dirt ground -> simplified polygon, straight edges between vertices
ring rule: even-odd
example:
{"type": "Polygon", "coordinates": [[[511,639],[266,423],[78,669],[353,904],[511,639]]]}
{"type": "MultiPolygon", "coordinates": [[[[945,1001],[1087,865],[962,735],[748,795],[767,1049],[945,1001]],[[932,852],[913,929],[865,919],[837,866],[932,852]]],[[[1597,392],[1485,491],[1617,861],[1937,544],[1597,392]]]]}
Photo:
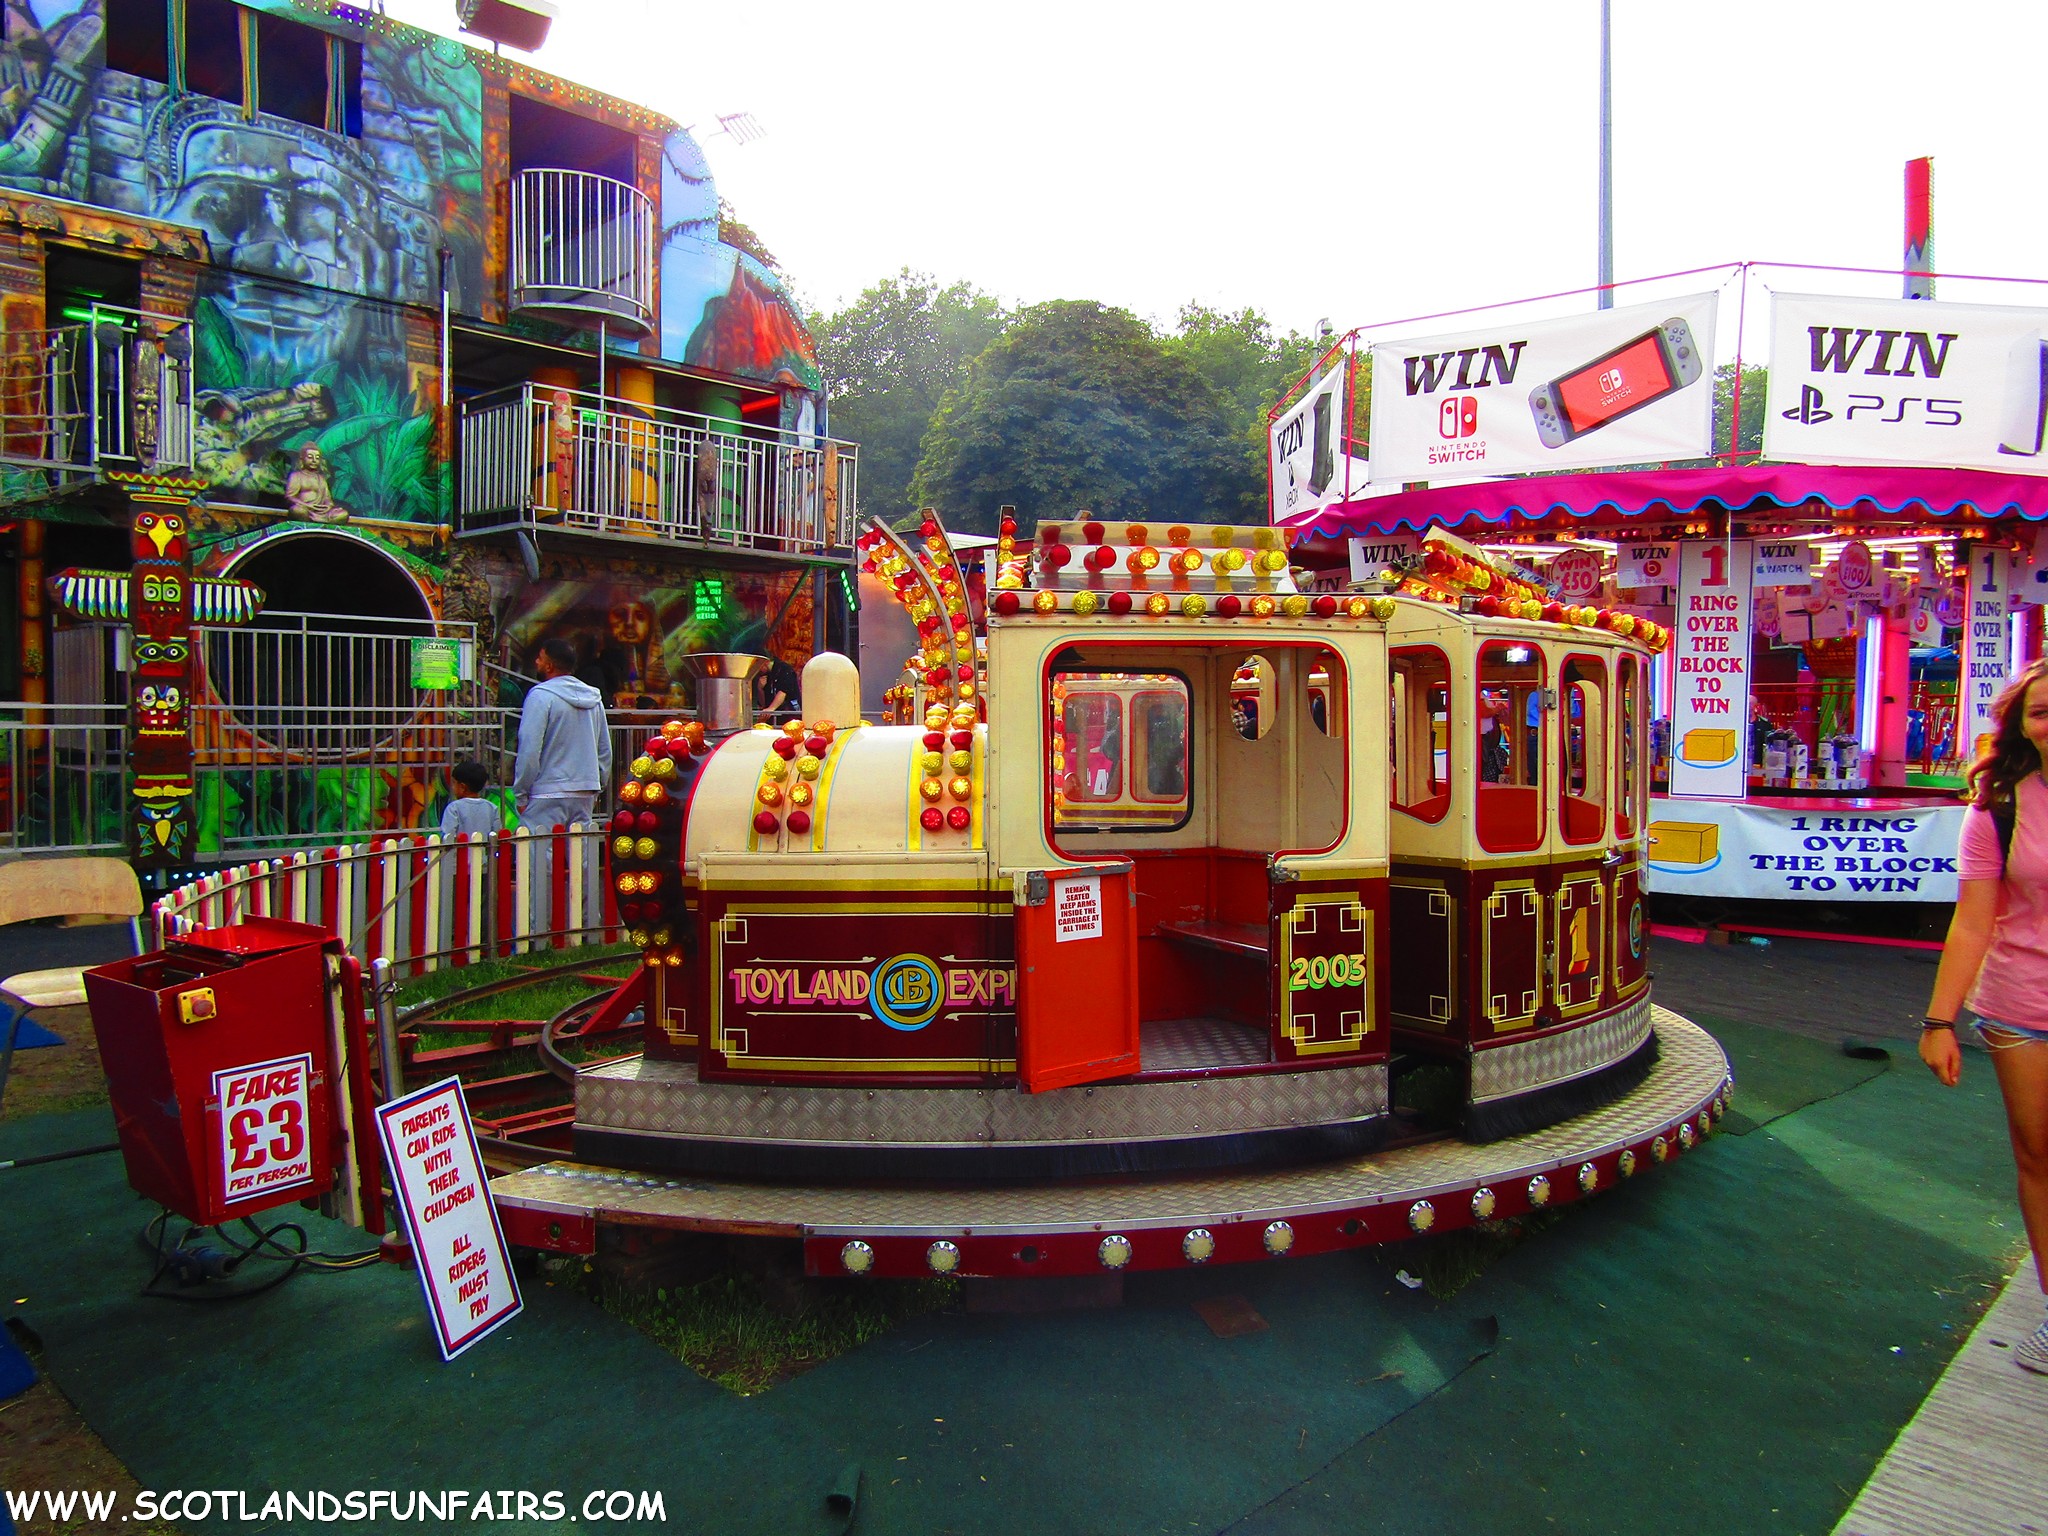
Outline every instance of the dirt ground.
{"type": "MultiPolygon", "coordinates": [[[[131,1505],[138,1486],[133,1476],[86,1424],[66,1397],[45,1378],[20,1395],[0,1403],[0,1488],[19,1491],[43,1489],[115,1490],[116,1516],[108,1522],[77,1520],[58,1526],[42,1521],[21,1524],[23,1535],[48,1532],[58,1536],[92,1536],[119,1531],[135,1536],[140,1528],[120,1520],[119,1511],[131,1505]]],[[[81,1109],[105,1102],[104,1081],[88,1009],[82,1006],[36,1012],[35,1020],[60,1038],[64,1043],[16,1053],[0,1108],[0,1119],[81,1109]]],[[[10,1314],[12,1298],[0,1295],[0,1319],[10,1314]]],[[[0,1192],[11,1175],[0,1171],[0,1192]]]]}
{"type": "Polygon", "coordinates": [[[16,1119],[30,1115],[86,1109],[105,1102],[104,1080],[88,1008],[82,1005],[70,1008],[39,1010],[32,1016],[36,1023],[60,1037],[63,1044],[16,1052],[0,1108],[0,1119],[16,1119]]]}

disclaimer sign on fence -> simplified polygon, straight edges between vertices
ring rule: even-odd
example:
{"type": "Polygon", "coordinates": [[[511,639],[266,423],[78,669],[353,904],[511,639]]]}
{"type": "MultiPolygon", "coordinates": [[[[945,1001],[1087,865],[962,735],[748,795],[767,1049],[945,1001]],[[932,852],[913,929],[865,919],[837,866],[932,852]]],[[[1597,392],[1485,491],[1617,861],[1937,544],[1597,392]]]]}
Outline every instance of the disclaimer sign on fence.
{"type": "Polygon", "coordinates": [[[451,1360],[516,1314],[522,1306],[458,1079],[450,1078],[378,1108],[378,1130],[403,1208],[417,1267],[444,1360],[451,1360]]]}

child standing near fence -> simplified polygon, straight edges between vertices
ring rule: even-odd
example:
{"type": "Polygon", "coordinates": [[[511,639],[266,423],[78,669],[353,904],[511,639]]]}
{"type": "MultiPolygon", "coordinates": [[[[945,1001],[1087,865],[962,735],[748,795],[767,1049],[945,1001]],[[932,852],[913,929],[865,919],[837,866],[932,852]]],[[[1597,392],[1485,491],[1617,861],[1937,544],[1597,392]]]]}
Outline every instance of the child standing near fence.
{"type": "Polygon", "coordinates": [[[450,774],[454,796],[444,812],[441,824],[442,836],[447,837],[477,833],[491,833],[500,830],[503,824],[502,812],[496,804],[481,796],[489,781],[488,770],[479,762],[467,760],[455,765],[450,774]]]}

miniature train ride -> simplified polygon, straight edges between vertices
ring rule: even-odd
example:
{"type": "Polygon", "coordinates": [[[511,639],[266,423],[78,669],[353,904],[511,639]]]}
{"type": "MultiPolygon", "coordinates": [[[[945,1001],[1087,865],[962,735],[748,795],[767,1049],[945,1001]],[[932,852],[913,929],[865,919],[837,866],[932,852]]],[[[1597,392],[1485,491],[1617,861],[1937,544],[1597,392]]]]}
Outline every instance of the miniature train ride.
{"type": "MultiPolygon", "coordinates": [[[[919,625],[919,724],[861,724],[854,663],[822,654],[804,670],[806,722],[712,734],[678,721],[645,744],[609,829],[609,881],[645,965],[590,1023],[642,1018],[643,1054],[577,1074],[574,1163],[495,1191],[521,1241],[574,1247],[581,1212],[562,1176],[632,1191],[703,1187],[703,1178],[817,1191],[942,1184],[990,1221],[1000,1194],[1085,1181],[1292,1176],[1416,1138],[1393,1111],[1396,1078],[1432,1076],[1462,1149],[1530,1136],[1655,1083],[1657,1120],[1609,1137],[1573,1176],[1587,1190],[1703,1135],[1729,1086],[1711,1040],[1661,1076],[1646,960],[1642,878],[1648,661],[1669,636],[1640,619],[1556,604],[1531,575],[1442,533],[1370,594],[1297,591],[1280,533],[1268,529],[1055,522],[1021,545],[1006,520],[977,636],[966,575],[934,516],[914,541],[872,524],[860,547],[919,625]]],[[[811,1254],[825,1271],[877,1267],[874,1241],[854,1237],[811,1254]]],[[[1470,1220],[1508,1209],[1483,1182],[1466,1191],[1470,1220]]],[[[1662,1034],[1698,1031],[1659,1009],[1662,1034]]],[[[1539,1205],[1540,1171],[1518,1197],[1539,1205]]]]}

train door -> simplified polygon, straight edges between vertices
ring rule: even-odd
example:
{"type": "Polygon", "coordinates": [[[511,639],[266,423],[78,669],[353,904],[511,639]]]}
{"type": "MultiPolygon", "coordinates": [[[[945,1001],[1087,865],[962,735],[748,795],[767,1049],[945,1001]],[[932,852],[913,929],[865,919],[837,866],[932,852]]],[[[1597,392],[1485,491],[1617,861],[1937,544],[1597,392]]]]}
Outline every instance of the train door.
{"type": "Polygon", "coordinates": [[[1554,1006],[1566,1020],[1599,1005],[1606,991],[1611,902],[1607,802],[1610,794],[1607,665],[1602,656],[1570,652],[1560,663],[1555,728],[1558,758],[1554,800],[1561,856],[1552,862],[1551,925],[1546,957],[1554,1006]]]}
{"type": "Polygon", "coordinates": [[[1550,767],[1547,661],[1542,646],[1522,640],[1484,639],[1479,648],[1476,673],[1477,729],[1474,831],[1479,848],[1471,883],[1478,935],[1471,1031],[1473,1039],[1532,1026],[1546,1003],[1544,969],[1550,872],[1546,855],[1550,767]]]}
{"type": "Polygon", "coordinates": [[[1390,851],[1389,922],[1400,933],[1400,964],[1389,975],[1389,1002],[1394,1021],[1403,1027],[1448,1036],[1469,993],[1459,976],[1461,902],[1465,899],[1460,842],[1463,831],[1452,814],[1454,762],[1461,777],[1466,771],[1462,755],[1454,759],[1453,681],[1449,657],[1438,645],[1403,645],[1389,652],[1389,755],[1390,851]]]}
{"type": "Polygon", "coordinates": [[[1628,998],[1645,984],[1647,978],[1645,901],[1642,886],[1648,774],[1645,760],[1647,665],[1632,652],[1622,651],[1616,656],[1614,697],[1611,713],[1615,784],[1613,816],[1616,861],[1613,875],[1609,941],[1616,1001],[1628,998]]]}
{"type": "Polygon", "coordinates": [[[1099,848],[1104,837],[1184,820],[1187,787],[1185,682],[1084,666],[1054,667],[1046,681],[1044,794],[1055,850],[1085,860],[1026,872],[1017,917],[1019,1079],[1028,1091],[1042,1091],[1129,1074],[1140,1068],[1134,861],[1099,848]],[[1177,761],[1170,749],[1171,711],[1162,711],[1161,698],[1178,704],[1181,738],[1177,761]]]}

